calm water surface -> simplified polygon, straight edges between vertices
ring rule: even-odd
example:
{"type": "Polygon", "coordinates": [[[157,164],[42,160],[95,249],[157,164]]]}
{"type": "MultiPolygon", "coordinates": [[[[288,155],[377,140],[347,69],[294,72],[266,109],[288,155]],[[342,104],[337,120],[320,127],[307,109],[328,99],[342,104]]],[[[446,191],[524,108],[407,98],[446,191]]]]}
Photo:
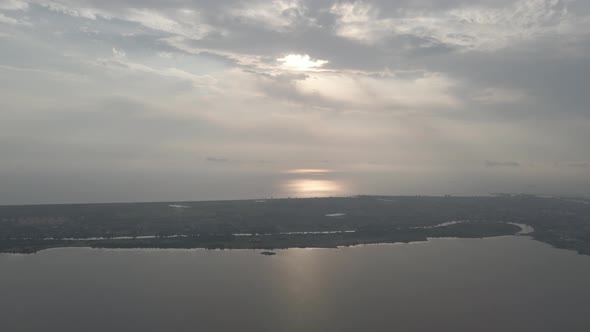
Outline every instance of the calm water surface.
{"type": "Polygon", "coordinates": [[[556,249],[525,237],[501,237],[480,240],[440,239],[413,244],[363,246],[343,249],[291,249],[279,251],[276,256],[264,256],[255,251],[55,249],[32,255],[0,255],[0,331],[358,331],[590,331],[590,257],[556,249]]]}

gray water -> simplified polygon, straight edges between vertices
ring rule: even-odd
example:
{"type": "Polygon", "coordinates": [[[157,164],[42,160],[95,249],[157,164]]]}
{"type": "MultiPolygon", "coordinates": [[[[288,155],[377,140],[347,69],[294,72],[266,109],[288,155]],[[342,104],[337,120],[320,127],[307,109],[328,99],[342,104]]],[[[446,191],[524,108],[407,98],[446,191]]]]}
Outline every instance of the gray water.
{"type": "Polygon", "coordinates": [[[263,256],[257,251],[156,250],[104,250],[79,248],[46,250],[34,255],[0,255],[0,331],[362,331],[588,331],[590,324],[590,257],[554,248],[526,237],[515,236],[484,239],[439,239],[413,244],[375,245],[336,249],[281,249],[276,256],[263,256]]]}

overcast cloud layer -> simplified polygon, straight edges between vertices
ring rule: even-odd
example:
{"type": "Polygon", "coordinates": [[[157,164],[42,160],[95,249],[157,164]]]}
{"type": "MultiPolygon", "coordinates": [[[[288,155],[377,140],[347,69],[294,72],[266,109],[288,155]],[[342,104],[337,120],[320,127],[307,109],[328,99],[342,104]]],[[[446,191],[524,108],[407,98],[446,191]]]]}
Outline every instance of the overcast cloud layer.
{"type": "Polygon", "coordinates": [[[583,0],[520,0],[278,1],[100,0],[68,1],[0,0],[0,204],[69,202],[218,199],[324,194],[486,194],[496,192],[522,192],[556,194],[590,194],[590,2],[583,0]],[[326,169],[306,175],[286,169],[326,169]],[[298,176],[312,182],[294,182],[298,176]]]}

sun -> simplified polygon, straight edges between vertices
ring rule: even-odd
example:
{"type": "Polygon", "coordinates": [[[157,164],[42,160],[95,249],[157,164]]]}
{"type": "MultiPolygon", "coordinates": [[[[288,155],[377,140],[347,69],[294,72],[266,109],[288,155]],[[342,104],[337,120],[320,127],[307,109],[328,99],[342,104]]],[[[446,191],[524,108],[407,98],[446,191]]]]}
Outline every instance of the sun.
{"type": "Polygon", "coordinates": [[[276,60],[282,63],[282,67],[289,70],[302,71],[316,70],[329,62],[326,60],[312,60],[310,56],[306,54],[290,54],[276,60]]]}

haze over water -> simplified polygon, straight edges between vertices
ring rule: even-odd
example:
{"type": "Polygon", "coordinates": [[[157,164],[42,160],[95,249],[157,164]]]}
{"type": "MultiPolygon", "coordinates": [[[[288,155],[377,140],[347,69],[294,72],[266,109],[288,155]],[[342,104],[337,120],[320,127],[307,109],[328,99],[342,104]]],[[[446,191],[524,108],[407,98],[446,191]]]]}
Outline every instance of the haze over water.
{"type": "Polygon", "coordinates": [[[486,239],[440,239],[411,244],[375,245],[337,249],[295,249],[279,250],[276,256],[262,256],[258,251],[238,250],[215,251],[197,250],[133,250],[61,249],[47,250],[34,255],[0,254],[1,285],[0,320],[6,331],[190,331],[422,331],[477,331],[586,332],[588,324],[587,315],[590,305],[590,257],[556,249],[528,238],[512,236],[486,239]]]}

